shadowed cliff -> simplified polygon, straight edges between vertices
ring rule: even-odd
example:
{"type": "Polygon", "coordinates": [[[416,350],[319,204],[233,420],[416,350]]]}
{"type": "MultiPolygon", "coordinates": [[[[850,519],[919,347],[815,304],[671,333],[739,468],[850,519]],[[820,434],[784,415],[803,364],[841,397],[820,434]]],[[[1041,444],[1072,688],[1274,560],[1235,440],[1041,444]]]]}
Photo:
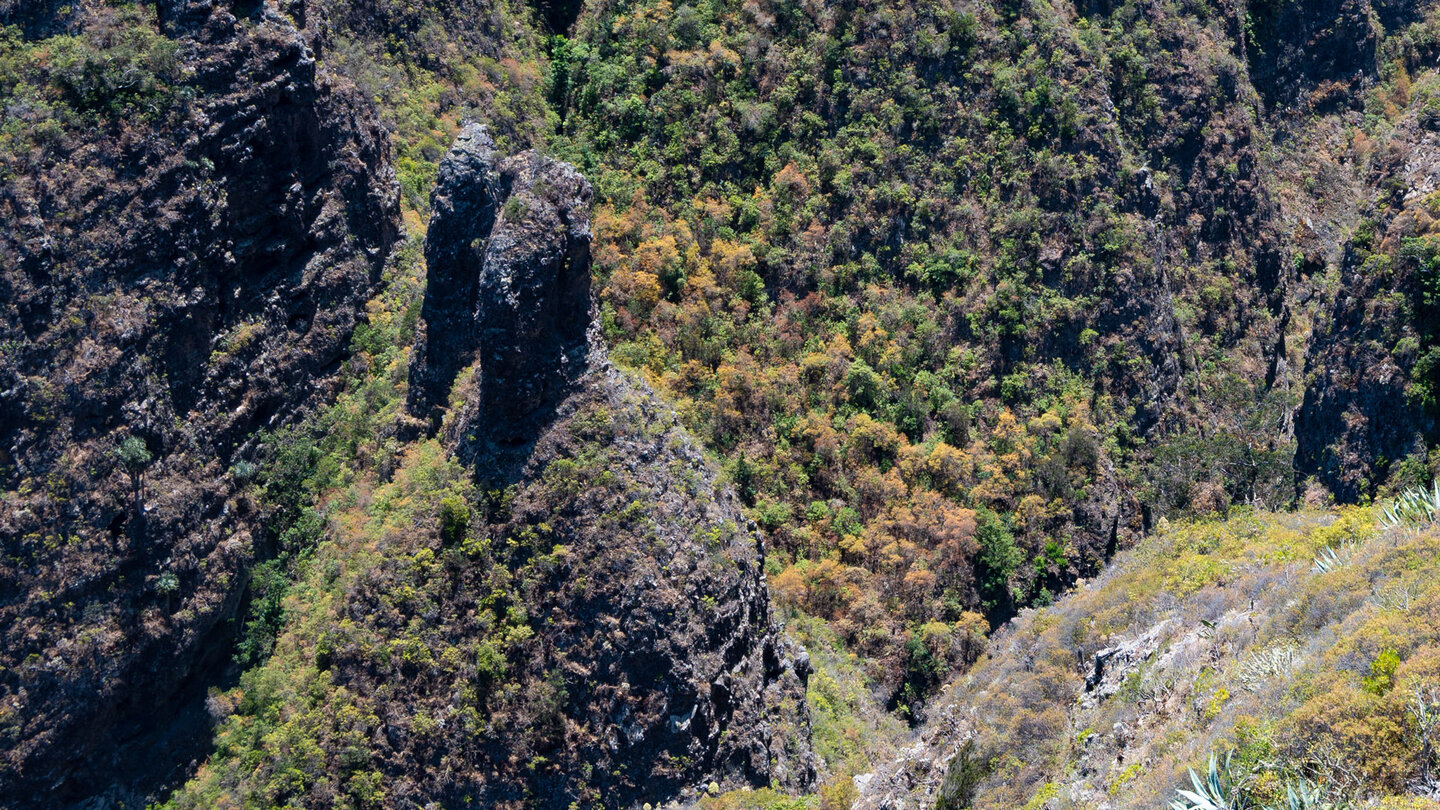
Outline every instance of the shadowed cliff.
{"type": "Polygon", "coordinates": [[[66,28],[76,46],[84,56],[73,75],[40,61],[29,79],[55,89],[49,107],[17,98],[8,113],[24,125],[0,157],[0,344],[0,595],[0,805],[54,807],[100,794],[128,801],[169,777],[207,733],[203,694],[230,659],[231,620],[241,609],[252,566],[274,551],[257,502],[244,486],[261,455],[257,432],[290,424],[326,395],[397,233],[399,215],[387,140],[369,104],[320,69],[302,31],[283,18],[254,18],[228,3],[168,3],[164,21],[147,7],[66,6],[64,19],[30,4],[15,12],[28,29],[66,28]]]}

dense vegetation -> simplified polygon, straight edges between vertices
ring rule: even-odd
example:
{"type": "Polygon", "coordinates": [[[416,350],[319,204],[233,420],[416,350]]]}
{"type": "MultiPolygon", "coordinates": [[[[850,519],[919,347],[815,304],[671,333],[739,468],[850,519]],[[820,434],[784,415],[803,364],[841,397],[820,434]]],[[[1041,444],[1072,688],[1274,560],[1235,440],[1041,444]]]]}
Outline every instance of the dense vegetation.
{"type": "MultiPolygon", "coordinates": [[[[1026,605],[1046,603],[1162,515],[1224,511],[1232,504],[1289,505],[1296,497],[1290,415],[1300,405],[1304,346],[1284,339],[1323,314],[1335,281],[1279,231],[1274,185],[1290,158],[1259,143],[1274,128],[1246,77],[1255,66],[1224,44],[1278,32],[1244,33],[1224,11],[1197,6],[1157,9],[1129,3],[1071,18],[1042,3],[975,7],[938,3],[792,5],[637,3],[588,7],[570,30],[543,40],[534,33],[467,51],[436,43],[477,36],[461,14],[397,7],[341,33],[326,60],[373,92],[394,125],[404,199],[420,222],[435,162],[461,118],[478,114],[509,147],[541,142],[582,168],[598,188],[596,266],[603,329],[617,362],[637,370],[674,401],[687,425],[724,459],[731,481],[772,543],[772,588],[779,603],[825,620],[884,687],[891,707],[912,718],[947,674],[968,661],[973,639],[1026,605]]],[[[488,30],[537,31],[528,9],[499,5],[478,11],[488,30]]],[[[1408,98],[1355,129],[1380,137],[1405,113],[1408,98]]],[[[1428,47],[1415,28],[1400,63],[1422,65],[1428,47]]],[[[356,12],[336,7],[326,19],[345,21],[356,12]]]]}
{"type": "MultiPolygon", "coordinates": [[[[732,787],[762,778],[779,786],[808,784],[809,729],[790,645],[776,642],[754,544],[736,504],[665,406],[614,368],[601,371],[537,441],[530,473],[504,488],[484,490],[438,439],[387,443],[397,424],[419,279],[414,251],[401,252],[385,295],[372,302],[369,324],[358,332],[347,391],[306,430],[271,435],[259,492],[280,550],[258,573],[238,662],[247,667],[234,688],[212,690],[206,705],[218,723],[214,753],[167,807],[389,807],[439,798],[448,805],[505,808],[596,806],[673,797],[693,782],[697,765],[732,787]],[[714,729],[708,736],[680,733],[692,723],[714,729]]],[[[835,742],[836,751],[852,752],[854,740],[835,742]]]]}
{"type": "MultiPolygon", "coordinates": [[[[622,546],[658,517],[657,488],[608,470],[616,430],[654,438],[679,429],[597,411],[576,417],[572,441],[528,491],[488,492],[401,414],[425,271],[420,254],[438,162],[464,120],[483,120],[503,153],[536,146],[578,166],[596,186],[594,276],[602,338],[615,363],[656,390],[720,468],[766,540],[769,589],[816,662],[809,697],[816,747],[832,777],[815,796],[711,795],[708,807],[847,806],[854,783],[936,707],[941,687],[977,661],[992,630],[1021,615],[945,700],[976,701],[986,720],[952,766],[943,802],[979,808],[1167,798],[1192,766],[1232,803],[1266,807],[1313,788],[1337,802],[1434,790],[1432,599],[1424,583],[1434,537],[1374,527],[1370,510],[1321,511],[1336,501],[1365,503],[1434,480],[1440,397],[1440,199],[1425,144],[1440,124],[1440,15],[1426,2],[1309,10],[1301,4],[895,0],[598,0],[587,5],[319,0],[289,7],[327,79],[371,103],[390,136],[407,238],[386,263],[386,278],[351,341],[338,398],[300,424],[276,425],[222,472],[262,523],[234,660],[240,685],[212,694],[216,752],[171,806],[322,804],[366,808],[434,787],[395,764],[406,756],[435,763],[443,780],[483,760],[516,804],[570,777],[546,736],[587,744],[565,720],[574,692],[538,637],[565,557],[564,521],[518,521],[515,498],[566,512],[598,481],[593,502],[622,546]],[[1076,660],[1169,620],[1165,643],[1111,697],[1079,705],[1076,660]],[[417,679],[406,718],[385,716],[403,679],[417,679]],[[1144,755],[1106,734],[1145,723],[1144,755]],[[1013,698],[981,693],[986,678],[1005,678],[1013,698]],[[528,729],[499,746],[504,720],[528,729]],[[1140,542],[1115,572],[1104,562],[1140,542]],[[1065,602],[1077,580],[1101,578],[1065,602]],[[547,686],[522,694],[522,674],[547,686]]],[[[0,28],[0,179],[33,178],[56,169],[91,130],[129,142],[141,128],[189,127],[197,93],[186,42],[163,29],[148,4],[98,3],[42,36],[0,28]]],[[[255,321],[209,341],[211,366],[233,367],[278,338],[255,321]]],[[[154,455],[122,430],[103,463],[125,477],[137,510],[154,455]]],[[[0,344],[1,381],[40,378],[27,338],[0,344]]],[[[185,596],[177,574],[146,569],[155,618],[185,596]]],[[[585,775],[596,791],[639,793],[640,775],[585,775]]],[[[194,159],[194,187],[219,200],[213,160],[194,159]]],[[[43,425],[56,398],[35,395],[25,411],[43,425]]],[[[26,553],[62,548],[67,538],[33,534],[26,553]]],[[[236,26],[264,33],[263,11],[243,8],[236,26]]]]}
{"type": "MultiPolygon", "coordinates": [[[[827,618],[896,690],[910,688],[921,629],[942,621],[962,634],[972,609],[1000,621],[1025,604],[1043,604],[1160,515],[1222,511],[1234,503],[1279,507],[1296,499],[1291,415],[1301,402],[1304,343],[1287,337],[1309,327],[1335,289],[1282,235],[1279,171],[1290,157],[1262,145],[1271,128],[1252,88],[1235,17],[1200,3],[1161,8],[1126,2],[1072,16],[1047,4],[853,3],[638,3],[593,6],[552,49],[552,72],[564,122],[554,147],[591,173],[599,195],[597,267],[605,328],[618,361],[641,369],[676,401],[692,429],[727,459],[733,481],[777,547],[775,589],[781,602],[827,618]]],[[[1371,491],[1388,470],[1374,468],[1348,496],[1371,491]]],[[[1373,116],[1358,131],[1383,132],[1393,125],[1373,116]]],[[[1402,333],[1418,320],[1404,313],[1388,322],[1402,333]]]]}
{"type": "Polygon", "coordinates": [[[30,165],[46,159],[48,150],[60,146],[67,130],[114,125],[123,118],[146,124],[172,111],[179,84],[178,44],[156,32],[153,13],[136,5],[102,9],[81,33],[55,36],[38,41],[27,41],[16,26],[0,27],[0,93],[8,100],[0,130],[0,158],[7,162],[6,176],[12,176],[30,165]]]}

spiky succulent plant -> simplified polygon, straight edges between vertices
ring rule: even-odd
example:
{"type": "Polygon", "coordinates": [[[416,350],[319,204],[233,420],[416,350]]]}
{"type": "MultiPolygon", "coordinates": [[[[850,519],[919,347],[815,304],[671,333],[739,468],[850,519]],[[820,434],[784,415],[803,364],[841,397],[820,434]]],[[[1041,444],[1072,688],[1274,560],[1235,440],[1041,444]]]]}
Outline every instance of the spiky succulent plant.
{"type": "Polygon", "coordinates": [[[1231,757],[1227,753],[1223,770],[1217,757],[1212,753],[1209,759],[1207,771],[1203,776],[1191,769],[1189,773],[1194,790],[1177,789],[1177,799],[1171,802],[1171,810],[1246,810],[1249,806],[1240,791],[1236,790],[1231,772],[1231,757]]]}
{"type": "Polygon", "coordinates": [[[1348,559],[1348,555],[1342,555],[1333,548],[1327,547],[1314,557],[1313,569],[1318,573],[1330,573],[1342,567],[1348,559]]]}
{"type": "Polygon", "coordinates": [[[1440,515],[1440,479],[1430,488],[1421,487],[1408,490],[1397,497],[1394,501],[1382,508],[1380,518],[1381,525],[1387,528],[1422,528],[1435,522],[1440,515]]]}

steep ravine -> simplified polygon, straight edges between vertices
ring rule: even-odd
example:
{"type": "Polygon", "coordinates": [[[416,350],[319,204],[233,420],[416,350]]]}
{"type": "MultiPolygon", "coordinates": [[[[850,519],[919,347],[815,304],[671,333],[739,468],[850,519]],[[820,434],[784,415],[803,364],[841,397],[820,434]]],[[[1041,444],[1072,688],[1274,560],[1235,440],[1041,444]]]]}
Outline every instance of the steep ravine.
{"type": "Polygon", "coordinates": [[[772,785],[797,794],[842,771],[811,752],[807,656],[785,637],[773,594],[829,623],[862,660],[875,698],[921,722],[923,786],[911,761],[879,764],[864,798],[931,799],[958,741],[961,685],[937,699],[935,687],[968,663],[981,612],[1001,621],[995,651],[1037,625],[1034,612],[1174,514],[1368,499],[1433,475],[1440,382],[1437,25],[1424,2],[978,4],[537,4],[165,0],[135,5],[0,2],[36,94],[6,104],[0,206],[0,806],[148,801],[190,777],[176,804],[419,806],[469,801],[497,807],[686,802],[706,791],[772,785]],[[334,465],[325,491],[295,492],[317,516],[272,617],[281,638],[242,677],[232,663],[256,564],[280,554],[284,532],[261,495],[284,429],[318,422],[375,361],[371,318],[403,322],[405,373],[346,404],[390,408],[358,442],[381,449],[334,465]],[[422,233],[426,292],[414,308],[385,311],[380,274],[413,265],[422,233]]]}
{"type": "MultiPolygon", "coordinates": [[[[81,132],[63,133],[58,150],[33,154],[3,189],[7,324],[3,430],[5,589],[0,624],[6,642],[0,674],[0,793],[7,807],[134,805],[195,772],[235,680],[231,662],[252,569],[288,544],[253,483],[280,452],[263,438],[311,417],[335,397],[352,338],[400,231],[391,155],[373,107],[344,79],[321,70],[310,47],[305,8],[172,2],[147,10],[5,8],[6,18],[35,36],[76,35],[98,49],[131,36],[151,46],[167,117],[105,118],[106,135],[80,149],[81,132]]],[[[535,522],[575,549],[574,563],[546,590],[527,580],[501,618],[528,630],[513,650],[504,700],[485,712],[514,720],[439,745],[445,757],[479,778],[429,772],[432,750],[394,741],[374,753],[386,765],[383,789],[399,807],[421,795],[564,807],[583,794],[670,800],[708,785],[810,787],[815,777],[804,702],[806,661],[771,617],[756,530],[663,403],[608,363],[592,332],[589,284],[589,184],[574,170],[532,153],[498,161],[481,129],[470,128],[440,175],[426,253],[431,275],[414,366],[413,412],[395,435],[423,443],[455,402],[442,433],[447,449],[489,487],[509,487],[505,510],[472,527],[503,545],[457,576],[499,582],[534,568],[533,551],[503,547],[505,534],[533,535],[535,522]],[[566,512],[546,473],[568,456],[601,452],[618,471],[566,512]],[[569,673],[563,738],[530,706],[558,672],[569,673]],[[535,744],[545,755],[514,771],[517,752],[535,744]],[[575,428],[607,418],[616,421],[602,436],[575,428]],[[608,763],[594,780],[576,777],[581,764],[608,763]],[[623,506],[629,542],[608,521],[623,506]]],[[[325,654],[322,665],[387,712],[441,698],[435,682],[373,680],[375,663],[344,647],[325,654]]],[[[384,637],[397,633],[382,610],[354,614],[384,637]]],[[[448,627],[450,642],[485,642],[484,630],[448,627]]],[[[443,615],[468,609],[464,590],[441,598],[443,615]]],[[[361,582],[351,599],[390,598],[361,582]]]]}
{"type": "Polygon", "coordinates": [[[441,165],[426,248],[429,281],[412,375],[417,416],[434,400],[455,402],[443,429],[444,442],[486,488],[516,485],[503,517],[485,528],[495,540],[540,531],[543,540],[506,561],[516,571],[535,553],[547,551],[556,559],[526,595],[526,609],[545,620],[522,652],[521,689],[563,671],[565,730],[534,743],[549,758],[548,769],[482,789],[481,802],[493,806],[529,795],[532,806],[562,808],[587,795],[616,807],[695,796],[699,786],[811,788],[816,766],[808,744],[807,660],[771,616],[758,531],[671,412],[644,384],[614,369],[597,337],[591,314],[589,184],[574,168],[532,152],[499,159],[482,126],[468,126],[441,165]],[[449,378],[454,391],[422,389],[449,378]]]}

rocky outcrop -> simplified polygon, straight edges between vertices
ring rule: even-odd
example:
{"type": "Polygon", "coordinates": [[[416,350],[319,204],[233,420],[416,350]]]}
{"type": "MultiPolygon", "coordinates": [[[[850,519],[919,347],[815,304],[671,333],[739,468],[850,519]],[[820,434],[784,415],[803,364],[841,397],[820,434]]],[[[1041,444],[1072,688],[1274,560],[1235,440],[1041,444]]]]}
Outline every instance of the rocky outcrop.
{"type": "Polygon", "coordinates": [[[531,152],[498,161],[484,127],[472,124],[464,130],[442,164],[432,203],[433,217],[426,243],[428,283],[423,312],[423,332],[417,341],[409,403],[411,413],[435,422],[459,371],[479,364],[475,390],[451,429],[466,456],[471,458],[484,446],[507,447],[534,437],[536,423],[586,370],[590,318],[589,185],[572,167],[531,152]]]}
{"type": "Polygon", "coordinates": [[[1256,87],[1277,110],[1298,110],[1308,106],[1304,93],[1312,92],[1321,84],[1333,85],[1328,94],[1330,101],[1347,99],[1349,86],[1374,74],[1378,67],[1378,40],[1383,31],[1370,3],[1363,0],[1326,0],[1319,3],[1281,3],[1258,5],[1251,10],[1251,34],[1248,51],[1252,79],[1256,87]]]}
{"type": "MultiPolygon", "coordinates": [[[[597,357],[596,366],[557,407],[555,418],[538,436],[506,504],[478,534],[498,539],[492,568],[472,564],[431,613],[447,626],[440,632],[452,645],[479,641],[486,624],[449,627],[455,617],[482,616],[495,582],[516,583],[533,634],[510,649],[511,669],[503,680],[485,687],[486,728],[477,735],[456,726],[438,741],[408,740],[382,752],[384,772],[405,774],[390,791],[417,805],[469,796],[481,807],[570,808],[574,803],[626,807],[697,799],[713,783],[725,790],[769,785],[799,793],[812,787],[816,772],[804,694],[810,670],[806,654],[786,638],[770,607],[759,541],[730,492],[667,407],[637,382],[597,357]],[[464,765],[445,775],[420,766],[435,758],[464,765]]],[[[369,674],[371,665],[359,651],[344,653],[333,665],[336,676],[361,695],[386,690],[385,702],[446,717],[465,684],[427,677],[401,682],[369,674]]],[[[401,633],[411,620],[385,597],[392,575],[382,570],[352,596],[351,621],[383,624],[382,636],[401,633]]]]}
{"type": "Polygon", "coordinates": [[[574,679],[565,713],[575,727],[564,735],[570,775],[585,763],[596,764],[591,782],[574,778],[546,804],[561,808],[574,789],[597,789],[610,807],[693,797],[713,780],[723,789],[770,786],[801,793],[816,779],[804,693],[810,670],[807,654],[787,638],[770,609],[761,542],[733,492],[723,486],[672,410],[636,381],[604,362],[562,406],[560,419],[542,436],[528,463],[528,481],[509,522],[516,527],[550,520],[568,551],[548,580],[533,584],[537,612],[553,619],[538,634],[535,676],[558,666],[587,676],[574,679]],[[557,493],[553,473],[602,449],[596,479],[582,495],[557,493]],[[628,507],[634,518],[611,517],[628,507]]]}
{"type": "MultiPolygon", "coordinates": [[[[439,756],[465,764],[476,777],[421,773],[395,792],[416,798],[471,796],[485,807],[563,807],[595,800],[616,807],[694,798],[712,782],[723,788],[769,785],[803,791],[816,779],[804,695],[810,664],[772,617],[757,532],[671,411],[643,385],[611,366],[590,331],[588,184],[572,167],[529,153],[498,161],[483,129],[469,127],[442,165],[426,252],[429,269],[422,336],[412,371],[411,407],[423,415],[452,400],[443,438],[480,478],[494,480],[496,459],[516,464],[504,510],[493,515],[484,535],[509,539],[493,563],[523,585],[523,604],[535,631],[509,659],[518,662],[510,698],[491,698],[492,734],[446,736],[439,756]]],[[[470,616],[480,608],[470,603],[494,588],[457,587],[437,616],[470,616]]],[[[355,595],[355,621],[384,615],[383,580],[355,595]]],[[[444,686],[399,685],[407,706],[442,705],[449,692],[444,686]]],[[[353,689],[382,688],[361,676],[365,662],[340,658],[336,666],[353,689]]],[[[435,755],[401,747],[396,762],[435,755]]],[[[483,581],[483,565],[464,575],[483,581]]],[[[391,762],[386,771],[416,771],[391,762]]]]}
{"type": "Polygon", "coordinates": [[[1092,669],[1085,677],[1085,695],[1081,700],[1094,703],[1112,696],[1121,689],[1126,678],[1142,664],[1155,656],[1162,641],[1167,640],[1172,622],[1167,621],[1156,624],[1140,635],[1095,653],[1092,659],[1092,669]]]}
{"type": "MultiPolygon", "coordinates": [[[[0,793],[7,807],[58,806],[100,794],[132,802],[194,754],[187,748],[208,734],[201,704],[206,684],[229,659],[229,634],[254,560],[268,552],[256,505],[244,488],[261,428],[282,426],[325,393],[397,233],[398,212],[387,139],[366,102],[324,77],[302,33],[286,20],[257,13],[242,21],[227,3],[169,3],[164,26],[179,61],[147,111],[126,116],[84,108],[90,127],[59,130],[57,143],[3,156],[0,223],[0,543],[0,793]],[[129,439],[132,452],[127,465],[116,450],[129,439]]],[[[96,5],[69,22],[97,50],[126,37],[154,37],[156,26],[138,13],[96,5]]]]}
{"type": "Polygon", "coordinates": [[[433,213],[426,240],[427,293],[423,303],[421,331],[414,348],[407,405],[408,411],[437,425],[458,371],[474,361],[478,345],[476,305],[483,264],[484,243],[492,230],[498,213],[497,198],[504,194],[495,171],[496,156],[493,145],[483,127],[466,127],[441,164],[431,202],[433,213]]]}

